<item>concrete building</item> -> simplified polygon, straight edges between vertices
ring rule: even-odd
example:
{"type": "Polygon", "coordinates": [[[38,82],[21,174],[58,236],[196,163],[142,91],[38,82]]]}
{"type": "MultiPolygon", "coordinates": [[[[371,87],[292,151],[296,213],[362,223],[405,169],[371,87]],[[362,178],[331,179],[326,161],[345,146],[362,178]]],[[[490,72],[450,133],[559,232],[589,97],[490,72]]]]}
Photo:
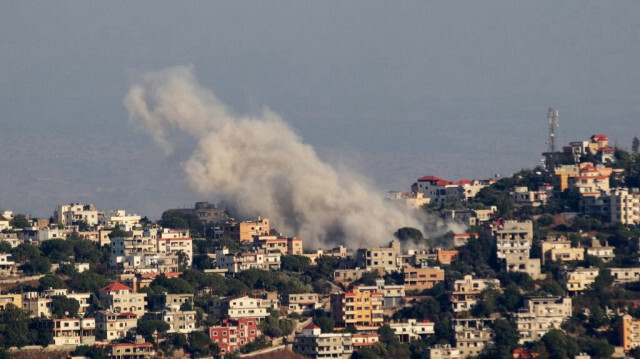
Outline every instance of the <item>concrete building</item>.
{"type": "Polygon", "coordinates": [[[483,350],[493,344],[493,340],[495,336],[492,326],[494,319],[492,318],[469,318],[467,319],[453,319],[452,324],[455,333],[456,343],[456,348],[459,350],[461,358],[474,357],[478,356],[483,350]]]}
{"type": "Polygon", "coordinates": [[[518,343],[523,344],[527,342],[536,341],[540,340],[547,332],[553,329],[561,329],[561,324],[572,315],[572,302],[570,298],[560,297],[548,296],[546,297],[530,297],[525,299],[524,308],[521,308],[515,315],[516,324],[521,337],[518,343]]]}
{"type": "Polygon", "coordinates": [[[134,312],[117,313],[105,310],[96,312],[95,318],[96,328],[96,335],[97,339],[110,341],[126,337],[128,332],[133,330],[137,327],[138,317],[134,312]]]}
{"type": "Polygon", "coordinates": [[[272,252],[276,251],[281,253],[283,255],[303,255],[303,240],[300,238],[281,238],[278,236],[270,236],[258,236],[254,237],[254,247],[262,249],[267,252],[272,252]]]}
{"type": "Polygon", "coordinates": [[[11,254],[7,253],[0,253],[0,276],[11,276],[17,273],[18,269],[16,263],[11,258],[11,254]]]}
{"type": "Polygon", "coordinates": [[[470,310],[472,306],[476,304],[479,299],[482,292],[487,289],[500,289],[500,283],[498,279],[475,279],[470,275],[466,275],[463,279],[454,281],[454,288],[451,297],[452,308],[454,312],[461,312],[470,310]]]}
{"type": "Polygon", "coordinates": [[[94,318],[62,318],[60,319],[54,319],[44,322],[46,329],[52,332],[52,340],[51,344],[58,346],[65,345],[94,345],[96,337],[95,334],[96,326],[96,322],[94,318]]]}
{"type": "Polygon", "coordinates": [[[359,279],[365,274],[363,273],[369,272],[365,269],[361,269],[358,268],[354,269],[343,269],[335,270],[333,276],[334,281],[340,284],[347,285],[354,281],[359,279]]]}
{"type": "Polygon", "coordinates": [[[218,207],[218,205],[212,204],[208,202],[196,202],[194,208],[187,208],[171,209],[170,211],[194,216],[198,218],[203,224],[215,224],[223,222],[228,220],[229,218],[228,214],[224,208],[218,207]]]}
{"type": "Polygon", "coordinates": [[[458,348],[453,347],[448,344],[437,344],[427,350],[425,357],[427,359],[461,359],[462,357],[458,348]]]}
{"type": "Polygon", "coordinates": [[[242,243],[247,243],[253,241],[254,236],[270,235],[270,223],[268,219],[264,218],[259,218],[255,221],[246,221],[242,222],[232,221],[228,221],[224,223],[216,234],[217,237],[227,236],[236,241],[242,243]]]}
{"type": "Polygon", "coordinates": [[[182,310],[180,305],[175,304],[166,306],[162,311],[161,315],[161,319],[171,327],[167,331],[167,333],[178,333],[187,334],[196,330],[196,310],[182,310]]]}
{"type": "Polygon", "coordinates": [[[285,304],[287,307],[289,313],[296,313],[300,315],[311,316],[317,309],[321,309],[322,307],[317,293],[302,293],[300,294],[290,294],[286,297],[285,304]]]}
{"type": "Polygon", "coordinates": [[[609,195],[610,199],[610,222],[615,223],[619,222],[625,225],[635,225],[640,224],[640,192],[631,192],[626,188],[617,188],[612,190],[609,195]]]}
{"type": "Polygon", "coordinates": [[[261,333],[257,327],[258,321],[256,318],[241,318],[237,319],[223,319],[221,326],[214,326],[209,328],[209,334],[211,341],[219,346],[221,355],[228,355],[236,352],[243,346],[256,340],[261,334],[261,333]]]}
{"type": "Polygon", "coordinates": [[[370,271],[375,270],[379,271],[381,273],[396,271],[400,269],[401,261],[401,250],[400,241],[395,240],[390,243],[388,247],[383,247],[361,248],[356,251],[356,266],[370,271]]]}
{"type": "Polygon", "coordinates": [[[135,343],[123,343],[100,345],[100,347],[104,348],[110,359],[150,359],[157,357],[152,343],[145,342],[143,338],[137,335],[135,343]]]}
{"type": "Polygon", "coordinates": [[[595,279],[599,274],[599,268],[585,268],[579,267],[569,271],[564,271],[562,277],[562,283],[567,291],[570,293],[578,293],[588,289],[590,285],[594,283],[595,279]]]}
{"type": "Polygon", "coordinates": [[[193,252],[192,245],[193,241],[189,234],[189,230],[174,230],[165,228],[160,232],[158,233],[157,246],[157,253],[166,256],[175,256],[180,258],[180,253],[186,256],[185,263],[187,269],[191,267],[193,260],[193,252]]]}
{"type": "Polygon", "coordinates": [[[597,257],[603,260],[604,263],[609,262],[615,258],[615,254],[614,251],[615,247],[609,245],[607,240],[603,246],[600,242],[596,237],[591,237],[591,246],[586,248],[586,254],[592,256],[597,257]]]}
{"type": "Polygon", "coordinates": [[[424,339],[429,336],[435,334],[434,327],[434,323],[427,321],[418,321],[415,319],[409,319],[405,322],[393,322],[388,324],[394,331],[400,342],[404,343],[408,343],[415,340],[419,340],[424,339]]]}
{"type": "Polygon", "coordinates": [[[546,204],[547,200],[552,197],[553,193],[553,187],[550,185],[541,187],[536,191],[530,190],[525,186],[514,187],[514,190],[509,192],[509,194],[516,204],[523,205],[527,205],[535,207],[541,206],[546,204]]]}
{"type": "Polygon", "coordinates": [[[18,308],[23,309],[22,301],[22,297],[21,294],[0,294],[0,310],[4,310],[7,305],[11,304],[17,307],[18,308]]]}
{"type": "Polygon", "coordinates": [[[127,214],[125,210],[114,210],[101,214],[98,219],[98,223],[104,227],[109,229],[118,228],[125,231],[129,231],[133,229],[133,227],[139,224],[142,216],[135,214],[127,214]]]}
{"type": "Polygon", "coordinates": [[[476,233],[454,233],[453,238],[453,246],[456,247],[460,247],[466,245],[469,240],[473,237],[478,238],[480,234],[476,233]]]}
{"type": "Polygon", "coordinates": [[[387,192],[387,195],[385,196],[385,200],[397,202],[404,203],[405,207],[411,210],[418,210],[427,205],[431,202],[430,198],[424,196],[424,194],[419,192],[387,192]]]}
{"type": "Polygon", "coordinates": [[[640,267],[635,267],[633,268],[609,268],[611,274],[614,278],[614,283],[619,284],[635,282],[640,282],[640,267]]]}
{"type": "Polygon", "coordinates": [[[529,254],[533,238],[533,226],[532,221],[528,220],[523,222],[515,221],[500,221],[496,223],[492,229],[492,231],[497,243],[497,256],[500,260],[506,258],[506,255],[510,253],[515,253],[522,254],[529,258],[529,254]]]}
{"type": "Polygon", "coordinates": [[[378,292],[368,292],[370,291],[361,292],[358,288],[354,288],[351,292],[332,293],[330,298],[331,308],[331,313],[336,325],[345,327],[351,325],[355,326],[359,330],[376,330],[384,322],[383,313],[383,294],[378,292]]]}
{"type": "Polygon", "coordinates": [[[135,293],[132,288],[126,286],[117,282],[115,282],[99,290],[99,298],[101,302],[107,309],[117,313],[125,313],[130,312],[135,313],[137,317],[142,317],[146,312],[146,293],[135,293]]]}
{"type": "Polygon", "coordinates": [[[251,252],[245,252],[231,253],[228,248],[224,247],[215,251],[215,263],[216,269],[224,270],[230,274],[235,274],[245,270],[253,268],[267,270],[276,270],[280,269],[281,263],[281,253],[276,251],[276,252],[269,253],[262,250],[251,252]]]}
{"type": "Polygon", "coordinates": [[[491,220],[497,212],[497,206],[490,206],[489,208],[483,209],[475,209],[453,210],[446,210],[443,212],[445,220],[453,221],[462,223],[468,226],[476,226],[481,225],[491,220]]]}
{"type": "Polygon", "coordinates": [[[405,292],[404,285],[386,285],[384,279],[376,279],[376,285],[372,286],[357,286],[358,290],[362,293],[382,293],[383,297],[382,296],[383,301],[382,306],[384,308],[396,308],[401,307],[404,303],[405,292]]]}
{"type": "Polygon", "coordinates": [[[442,204],[448,201],[453,201],[457,200],[465,202],[469,199],[474,197],[481,189],[488,186],[498,180],[495,179],[485,180],[460,180],[454,183],[450,181],[441,179],[435,176],[422,176],[411,187],[412,192],[423,194],[425,198],[429,198],[432,203],[442,204]]]}
{"type": "Polygon", "coordinates": [[[89,204],[71,203],[73,204],[62,205],[58,205],[54,212],[53,218],[55,223],[60,224],[65,226],[70,225],[76,222],[84,221],[90,226],[94,226],[98,224],[99,215],[101,214],[93,204],[89,204]]]}
{"type": "Polygon", "coordinates": [[[635,320],[630,314],[624,314],[620,323],[620,341],[625,353],[629,352],[631,350],[640,346],[640,320],[635,320]]]}
{"type": "Polygon", "coordinates": [[[563,262],[570,261],[580,261],[584,260],[585,249],[581,247],[575,248],[571,248],[571,241],[566,239],[563,235],[559,237],[549,237],[541,243],[542,257],[542,264],[544,265],[545,261],[549,261],[554,262],[559,261],[563,262]]]}
{"type": "Polygon", "coordinates": [[[59,296],[63,296],[70,299],[75,299],[79,305],[78,314],[83,316],[90,305],[89,302],[91,293],[78,293],[70,292],[66,289],[48,289],[40,292],[26,292],[22,293],[22,308],[24,311],[31,312],[30,316],[35,317],[44,317],[48,318],[52,316],[51,309],[51,304],[54,297],[59,296]]]}
{"type": "Polygon", "coordinates": [[[510,272],[521,272],[526,273],[533,278],[531,279],[538,280],[543,279],[547,276],[541,273],[541,260],[538,258],[529,258],[526,255],[517,253],[507,253],[504,262],[506,270],[510,272]]]}
{"type": "Polygon", "coordinates": [[[269,315],[268,308],[276,309],[277,305],[274,306],[271,301],[257,298],[253,298],[246,296],[242,296],[240,297],[226,297],[215,300],[209,308],[209,312],[217,315],[221,315],[231,319],[246,318],[258,318],[256,319],[261,320],[269,315]]]}
{"type": "Polygon", "coordinates": [[[296,334],[293,346],[293,350],[300,354],[318,359],[333,359],[337,358],[344,359],[349,359],[353,351],[353,341],[351,333],[322,333],[320,327],[311,324],[302,329],[302,333],[296,334]]]}
{"type": "Polygon", "coordinates": [[[403,268],[405,291],[414,290],[421,291],[433,288],[436,284],[444,282],[445,276],[444,270],[439,267],[416,268],[405,266],[403,268]]]}

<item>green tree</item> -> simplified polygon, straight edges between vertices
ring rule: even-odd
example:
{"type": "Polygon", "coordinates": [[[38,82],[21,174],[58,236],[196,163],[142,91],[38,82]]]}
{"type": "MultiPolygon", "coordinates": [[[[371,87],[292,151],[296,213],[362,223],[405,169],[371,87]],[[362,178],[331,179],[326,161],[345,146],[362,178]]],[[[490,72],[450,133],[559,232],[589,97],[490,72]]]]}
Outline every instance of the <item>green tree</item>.
{"type": "Polygon", "coordinates": [[[313,321],[317,326],[321,328],[322,333],[329,333],[333,332],[335,324],[335,322],[332,318],[326,317],[322,316],[324,317],[315,317],[313,321]]]}
{"type": "Polygon", "coordinates": [[[28,344],[27,340],[27,336],[29,332],[28,323],[28,317],[24,311],[12,304],[8,304],[0,313],[0,348],[8,349],[14,346],[19,348],[28,344]]]}
{"type": "Polygon", "coordinates": [[[40,290],[43,290],[51,288],[54,289],[61,289],[66,288],[66,286],[64,282],[61,278],[56,275],[47,274],[39,279],[40,285],[40,290]]]}
{"type": "Polygon", "coordinates": [[[541,342],[545,349],[550,359],[559,359],[572,358],[580,352],[578,345],[573,340],[566,336],[562,330],[555,329],[548,332],[542,337],[541,342]]]}
{"type": "Polygon", "coordinates": [[[211,351],[210,350],[210,346],[212,345],[211,338],[205,333],[201,331],[195,331],[190,333],[188,339],[188,351],[196,357],[200,357],[208,355],[211,351]]]}
{"type": "Polygon", "coordinates": [[[424,236],[422,232],[418,229],[410,227],[402,227],[395,232],[393,235],[401,241],[411,241],[416,244],[421,242],[424,240],[424,236]]]}
{"type": "Polygon", "coordinates": [[[478,356],[478,358],[502,358],[506,359],[512,357],[511,354],[514,349],[518,347],[519,334],[515,323],[506,319],[498,318],[493,323],[493,329],[495,334],[494,339],[494,345],[484,353],[478,356]]]}
{"type": "Polygon", "coordinates": [[[53,296],[51,304],[51,312],[53,317],[57,318],[72,317],[76,317],[78,313],[80,306],[77,300],[72,298],[68,298],[65,296],[53,296]]]}
{"type": "Polygon", "coordinates": [[[160,320],[149,319],[144,316],[138,320],[136,332],[146,338],[151,338],[156,331],[159,334],[164,334],[170,329],[170,325],[164,321],[160,320]]]}
{"type": "Polygon", "coordinates": [[[30,222],[26,215],[22,214],[16,214],[9,222],[11,227],[22,229],[26,227],[30,226],[30,222]]]}
{"type": "Polygon", "coordinates": [[[46,258],[41,257],[37,257],[21,266],[21,269],[27,274],[31,275],[48,273],[51,269],[51,262],[46,258]]]}

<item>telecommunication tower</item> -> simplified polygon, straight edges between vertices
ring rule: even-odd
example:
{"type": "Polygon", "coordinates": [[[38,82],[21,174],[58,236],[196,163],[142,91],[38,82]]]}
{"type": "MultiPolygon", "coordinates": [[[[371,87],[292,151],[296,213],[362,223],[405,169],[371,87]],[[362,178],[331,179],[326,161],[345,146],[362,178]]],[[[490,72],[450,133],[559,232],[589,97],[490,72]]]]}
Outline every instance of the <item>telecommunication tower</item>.
{"type": "Polygon", "coordinates": [[[556,149],[556,128],[558,128],[558,110],[553,108],[549,108],[547,116],[548,121],[549,125],[549,138],[546,143],[549,145],[548,150],[549,153],[555,153],[556,149]]]}

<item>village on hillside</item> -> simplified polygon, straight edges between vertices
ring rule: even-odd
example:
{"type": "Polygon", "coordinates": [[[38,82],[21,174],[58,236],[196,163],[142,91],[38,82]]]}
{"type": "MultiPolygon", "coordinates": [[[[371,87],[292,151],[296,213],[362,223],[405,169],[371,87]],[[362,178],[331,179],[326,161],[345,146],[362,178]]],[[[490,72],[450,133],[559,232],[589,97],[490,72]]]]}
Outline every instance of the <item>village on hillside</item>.
{"type": "Polygon", "coordinates": [[[543,166],[522,170],[509,177],[451,181],[429,174],[407,184],[407,191],[386,193],[387,205],[399,205],[423,214],[434,232],[412,227],[394,228],[395,237],[377,247],[353,245],[348,241],[330,248],[311,248],[293,233],[281,233],[265,212],[258,218],[238,218],[223,206],[200,201],[191,208],[167,209],[158,222],[120,209],[106,210],[87,203],[56,204],[49,218],[34,218],[4,208],[0,215],[0,358],[20,358],[29,355],[76,358],[258,358],[373,359],[377,358],[430,359],[486,358],[640,358],[640,141],[634,137],[630,152],[613,146],[605,134],[595,135],[543,153],[543,166]]]}

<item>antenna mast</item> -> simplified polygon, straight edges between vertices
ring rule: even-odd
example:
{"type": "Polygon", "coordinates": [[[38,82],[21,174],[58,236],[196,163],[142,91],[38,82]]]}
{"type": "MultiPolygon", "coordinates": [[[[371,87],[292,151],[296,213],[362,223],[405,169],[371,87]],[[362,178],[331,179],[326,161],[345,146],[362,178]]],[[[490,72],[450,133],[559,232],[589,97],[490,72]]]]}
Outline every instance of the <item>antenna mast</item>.
{"type": "Polygon", "coordinates": [[[548,121],[549,125],[549,138],[547,142],[549,145],[548,152],[552,153],[556,153],[556,128],[558,128],[558,110],[553,108],[549,108],[547,116],[548,121]]]}

